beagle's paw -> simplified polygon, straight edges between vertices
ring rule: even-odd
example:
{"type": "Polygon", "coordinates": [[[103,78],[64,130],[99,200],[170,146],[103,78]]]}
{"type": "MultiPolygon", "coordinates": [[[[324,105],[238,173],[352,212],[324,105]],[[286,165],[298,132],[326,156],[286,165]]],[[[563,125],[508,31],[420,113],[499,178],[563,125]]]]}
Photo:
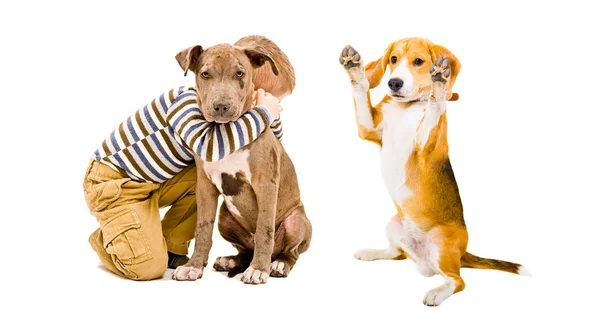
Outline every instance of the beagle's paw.
{"type": "Polygon", "coordinates": [[[431,65],[429,69],[433,82],[446,82],[450,75],[451,71],[449,65],[449,61],[447,58],[439,56],[433,65],[431,65]]]}
{"type": "Polygon", "coordinates": [[[269,277],[269,273],[267,272],[255,269],[251,266],[246,269],[241,278],[241,281],[247,284],[262,284],[266,283],[269,277]]]}
{"type": "MultiPolygon", "coordinates": [[[[448,81],[447,81],[450,77],[451,71],[448,58],[439,56],[433,65],[430,66],[429,70],[433,84],[430,96],[430,101],[436,102],[441,101],[445,101],[448,85],[448,81]]],[[[444,112],[441,109],[437,112],[444,112]]],[[[439,109],[443,107],[438,106],[439,109]]]]}
{"type": "Polygon", "coordinates": [[[355,88],[360,89],[361,92],[369,89],[369,83],[367,79],[366,80],[365,70],[362,59],[359,53],[351,46],[347,45],[342,51],[339,58],[339,62],[345,69],[347,71],[351,81],[352,86],[355,88]]]}
{"type": "Polygon", "coordinates": [[[452,295],[454,290],[454,286],[448,283],[431,290],[427,292],[423,299],[423,304],[427,306],[438,306],[445,300],[452,295]]]}
{"type": "Polygon", "coordinates": [[[270,276],[275,277],[286,277],[288,276],[291,269],[288,263],[278,260],[276,260],[272,262],[270,276]]]}
{"type": "Polygon", "coordinates": [[[348,45],[342,50],[339,59],[340,64],[347,70],[361,65],[362,63],[361,56],[352,46],[348,45]]]}
{"type": "Polygon", "coordinates": [[[200,267],[189,266],[186,264],[187,265],[177,267],[177,268],[172,274],[172,279],[180,281],[194,281],[202,277],[203,273],[204,267],[200,266],[200,267]]]}

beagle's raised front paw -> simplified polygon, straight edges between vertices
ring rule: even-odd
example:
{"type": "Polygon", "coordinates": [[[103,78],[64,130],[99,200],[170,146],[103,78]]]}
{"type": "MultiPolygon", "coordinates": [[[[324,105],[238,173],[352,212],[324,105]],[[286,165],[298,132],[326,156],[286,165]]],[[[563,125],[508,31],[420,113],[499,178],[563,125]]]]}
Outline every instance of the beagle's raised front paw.
{"type": "Polygon", "coordinates": [[[363,66],[363,61],[359,53],[351,46],[347,45],[342,51],[339,58],[339,62],[345,69],[347,71],[352,83],[353,87],[360,89],[361,92],[369,89],[369,83],[366,78],[364,64],[363,66]]]}
{"type": "Polygon", "coordinates": [[[361,65],[362,63],[361,56],[352,46],[348,45],[342,50],[339,59],[340,64],[347,70],[361,65]]]}
{"type": "Polygon", "coordinates": [[[268,272],[255,269],[251,266],[246,269],[241,278],[241,281],[247,284],[262,284],[266,283],[269,277],[269,273],[268,272]]]}
{"type": "Polygon", "coordinates": [[[431,75],[433,82],[446,82],[450,76],[451,72],[448,59],[440,56],[437,59],[435,63],[430,66],[429,71],[431,75]]]}
{"type": "Polygon", "coordinates": [[[443,57],[439,56],[433,65],[430,66],[429,70],[433,84],[430,97],[430,101],[445,101],[448,85],[448,81],[446,81],[450,78],[451,70],[448,58],[443,57]]]}

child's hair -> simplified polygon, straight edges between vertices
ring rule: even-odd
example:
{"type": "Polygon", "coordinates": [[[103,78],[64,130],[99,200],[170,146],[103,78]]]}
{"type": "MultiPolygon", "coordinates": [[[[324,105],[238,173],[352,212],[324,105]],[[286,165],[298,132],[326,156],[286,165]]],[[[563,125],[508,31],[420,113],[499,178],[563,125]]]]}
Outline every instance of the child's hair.
{"type": "Polygon", "coordinates": [[[291,94],[295,86],[295,75],[294,70],[288,58],[275,43],[265,37],[255,35],[245,37],[239,40],[235,44],[236,46],[245,47],[259,46],[267,52],[273,59],[279,70],[279,75],[275,76],[269,63],[266,64],[254,70],[253,75],[253,80],[256,89],[261,88],[270,93],[274,96],[279,97],[285,95],[291,94]]]}

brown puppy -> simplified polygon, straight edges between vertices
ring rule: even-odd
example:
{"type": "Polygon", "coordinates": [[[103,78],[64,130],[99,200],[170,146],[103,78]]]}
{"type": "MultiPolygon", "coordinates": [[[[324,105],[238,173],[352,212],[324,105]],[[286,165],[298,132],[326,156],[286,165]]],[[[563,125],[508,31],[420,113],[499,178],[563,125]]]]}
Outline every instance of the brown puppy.
{"type": "MultiPolygon", "coordinates": [[[[224,201],[220,209],[218,227],[221,234],[226,240],[232,243],[239,253],[235,256],[219,257],[213,267],[219,271],[229,271],[230,277],[243,270],[242,282],[253,284],[265,283],[269,276],[282,277],[287,276],[301,254],[309,248],[312,232],[312,227],[304,212],[294,166],[279,141],[270,129],[266,129],[254,142],[218,161],[206,162],[195,156],[198,174],[197,193],[198,219],[194,252],[189,262],[175,270],[172,277],[177,280],[195,280],[201,277],[208,262],[216,213],[218,196],[223,195],[224,201]]],[[[199,109],[207,120],[221,123],[235,120],[252,108],[255,84],[281,98],[293,90],[295,84],[294,71],[285,55],[271,40],[258,36],[242,38],[236,45],[220,44],[204,50],[199,45],[183,50],[176,57],[183,70],[195,72],[199,109]],[[286,77],[280,80],[280,67],[286,77]]]]}
{"type": "Polygon", "coordinates": [[[339,60],[350,77],[360,138],[377,143],[381,148],[381,164],[385,185],[398,210],[387,226],[389,248],[382,250],[365,249],[357,252],[354,257],[361,260],[392,259],[403,259],[407,257],[415,261],[419,272],[426,276],[441,274],[445,280],[444,284],[427,292],[422,303],[431,306],[438,305],[451,295],[462,290],[466,286],[460,275],[460,267],[492,269],[527,275],[526,269],[519,264],[474,256],[466,251],[468,238],[459,191],[448,156],[446,109],[446,100],[453,100],[452,88],[461,67],[459,60],[447,49],[424,38],[407,38],[391,43],[381,58],[366,65],[356,50],[349,46],[343,49],[339,60]],[[379,104],[372,106],[368,89],[378,86],[389,68],[389,77],[385,83],[390,90],[379,104]]]}

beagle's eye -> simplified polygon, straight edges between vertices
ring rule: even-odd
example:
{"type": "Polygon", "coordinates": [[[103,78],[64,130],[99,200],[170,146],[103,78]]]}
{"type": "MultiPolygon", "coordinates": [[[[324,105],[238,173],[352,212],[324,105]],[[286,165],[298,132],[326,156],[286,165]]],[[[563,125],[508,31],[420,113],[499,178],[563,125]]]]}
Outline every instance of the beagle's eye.
{"type": "Polygon", "coordinates": [[[246,74],[242,71],[238,71],[236,74],[236,76],[239,78],[241,78],[246,74]]]}
{"type": "Polygon", "coordinates": [[[417,66],[421,66],[424,62],[422,59],[418,58],[416,58],[413,63],[413,65],[417,66]]]}
{"type": "Polygon", "coordinates": [[[391,61],[394,65],[397,61],[397,57],[396,56],[392,56],[391,59],[391,61]]]}
{"type": "Polygon", "coordinates": [[[201,75],[203,78],[207,78],[209,77],[209,73],[205,71],[201,73],[201,75]]]}

